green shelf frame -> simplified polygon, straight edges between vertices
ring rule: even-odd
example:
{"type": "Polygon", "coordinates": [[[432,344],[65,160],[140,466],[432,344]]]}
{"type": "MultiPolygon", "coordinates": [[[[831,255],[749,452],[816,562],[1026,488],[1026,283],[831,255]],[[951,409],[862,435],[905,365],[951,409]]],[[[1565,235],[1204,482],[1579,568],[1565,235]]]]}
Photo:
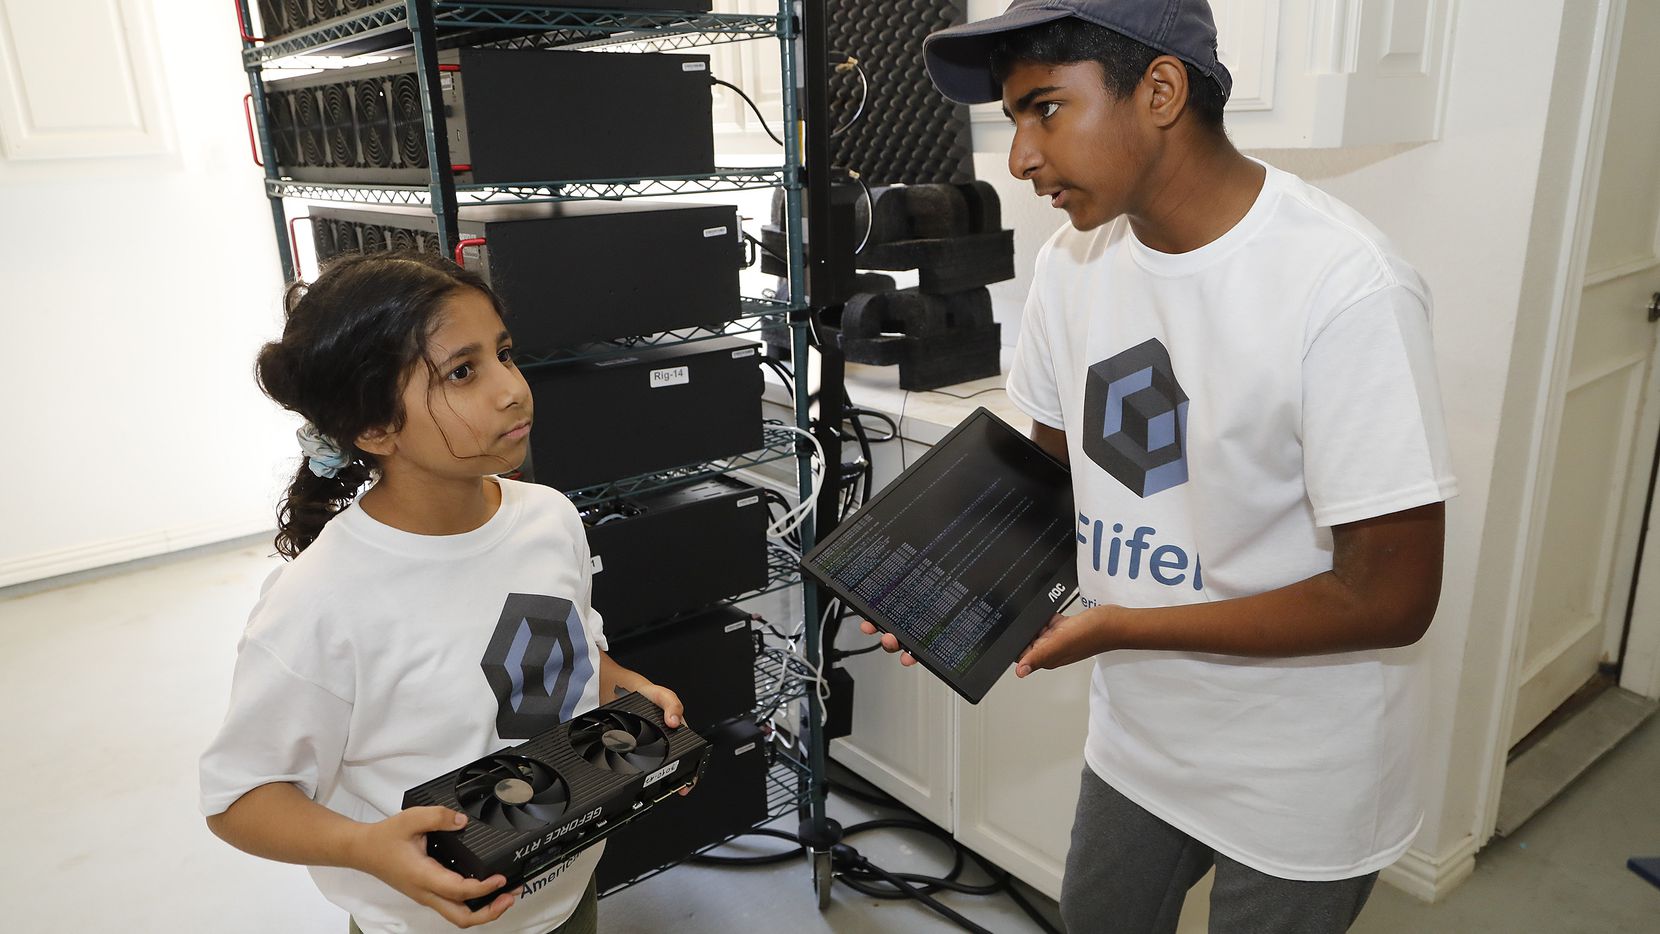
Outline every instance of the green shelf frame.
{"type": "MultiPolygon", "coordinates": [[[[613,10],[544,7],[495,3],[470,3],[457,0],[439,0],[432,4],[434,25],[445,31],[461,30],[466,44],[513,48],[584,49],[619,46],[646,51],[670,51],[779,35],[781,27],[778,15],[613,10]],[[518,34],[494,39],[492,32],[510,32],[518,34]]],[[[279,66],[282,61],[300,56],[323,55],[344,45],[383,36],[402,37],[410,31],[409,11],[403,0],[392,0],[307,29],[271,38],[243,50],[244,66],[279,66]]],[[[394,42],[367,54],[384,55],[409,48],[408,43],[394,42]]]]}
{"type": "MultiPolygon", "coordinates": [[[[474,184],[453,186],[459,202],[464,205],[483,204],[557,202],[579,200],[617,200],[640,197],[661,197],[782,187],[793,174],[787,167],[763,167],[759,168],[720,168],[708,175],[665,176],[646,179],[559,180],[504,186],[474,184]]],[[[430,206],[432,198],[429,186],[314,182],[278,178],[266,180],[267,195],[274,198],[287,197],[317,201],[430,206]]]]}

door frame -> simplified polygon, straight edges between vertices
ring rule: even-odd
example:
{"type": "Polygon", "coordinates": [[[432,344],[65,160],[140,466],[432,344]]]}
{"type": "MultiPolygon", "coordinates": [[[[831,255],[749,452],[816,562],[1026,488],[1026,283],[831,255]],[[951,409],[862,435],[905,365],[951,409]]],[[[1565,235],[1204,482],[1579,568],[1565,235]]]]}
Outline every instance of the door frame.
{"type": "MultiPolygon", "coordinates": [[[[1591,229],[1606,143],[1614,80],[1628,0],[1598,0],[1592,46],[1567,188],[1572,215],[1557,255],[1555,281],[1541,364],[1548,377],[1536,387],[1519,526],[1505,602],[1505,627],[1500,648],[1504,674],[1498,681],[1485,734],[1486,756],[1477,805],[1480,824],[1478,842],[1490,839],[1495,831],[1526,647],[1526,626],[1532,603],[1531,585],[1537,570],[1561,424],[1561,400],[1568,381],[1572,347],[1586,276],[1591,229]]],[[[1640,576],[1627,658],[1642,651],[1642,665],[1630,666],[1621,685],[1651,698],[1660,693],[1660,546],[1659,536],[1643,561],[1654,573],[1640,576]]],[[[1637,436],[1636,472],[1645,474],[1660,427],[1660,403],[1655,390],[1660,384],[1660,351],[1656,349],[1637,436]]],[[[1622,560],[1634,554],[1638,533],[1616,530],[1622,560]]],[[[1616,571],[1629,589],[1630,574],[1616,571]]],[[[1626,594],[1615,588],[1616,599],[1623,603],[1626,594]]]]}

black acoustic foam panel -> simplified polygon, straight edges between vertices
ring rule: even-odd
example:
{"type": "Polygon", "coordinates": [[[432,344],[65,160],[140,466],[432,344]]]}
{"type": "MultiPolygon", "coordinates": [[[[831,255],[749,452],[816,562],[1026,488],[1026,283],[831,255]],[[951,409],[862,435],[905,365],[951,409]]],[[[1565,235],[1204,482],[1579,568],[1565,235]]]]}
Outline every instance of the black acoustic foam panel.
{"type": "MultiPolygon", "coordinates": [[[[966,182],[974,178],[968,108],[949,101],[935,89],[925,70],[921,43],[931,32],[964,22],[964,8],[961,0],[898,0],[876,4],[867,0],[828,0],[828,49],[858,58],[869,80],[869,98],[858,122],[831,140],[831,163],[857,171],[870,185],[966,182]]],[[[846,72],[831,74],[830,117],[832,128],[844,126],[859,106],[860,90],[857,74],[846,72]]]]}

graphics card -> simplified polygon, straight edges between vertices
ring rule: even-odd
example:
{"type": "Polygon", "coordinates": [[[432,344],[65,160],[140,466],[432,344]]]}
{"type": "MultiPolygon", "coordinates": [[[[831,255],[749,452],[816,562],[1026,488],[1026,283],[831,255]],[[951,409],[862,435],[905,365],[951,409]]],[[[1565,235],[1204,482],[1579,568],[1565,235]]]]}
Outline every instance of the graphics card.
{"type": "Polygon", "coordinates": [[[467,814],[471,821],[460,831],[427,833],[428,854],[462,876],[482,880],[500,872],[507,880],[503,889],[468,903],[476,908],[582,850],[698,777],[707,758],[708,743],[689,727],[667,728],[658,707],[640,694],[630,694],[570,720],[523,743],[503,749],[406,792],[403,807],[441,805],[467,814]]]}

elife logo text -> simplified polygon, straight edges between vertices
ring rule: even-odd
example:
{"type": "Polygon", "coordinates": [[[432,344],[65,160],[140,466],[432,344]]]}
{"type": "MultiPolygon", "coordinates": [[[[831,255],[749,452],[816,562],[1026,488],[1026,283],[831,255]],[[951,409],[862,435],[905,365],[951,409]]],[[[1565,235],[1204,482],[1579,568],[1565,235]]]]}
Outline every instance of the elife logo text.
{"type": "Polygon", "coordinates": [[[1203,591],[1202,572],[1199,557],[1174,544],[1155,544],[1156,529],[1149,526],[1139,526],[1126,536],[1124,524],[1112,523],[1110,538],[1106,533],[1106,523],[1079,513],[1076,540],[1088,548],[1093,568],[1113,577],[1122,576],[1130,580],[1138,580],[1144,572],[1160,585],[1172,587],[1188,585],[1195,591],[1203,591]]]}

